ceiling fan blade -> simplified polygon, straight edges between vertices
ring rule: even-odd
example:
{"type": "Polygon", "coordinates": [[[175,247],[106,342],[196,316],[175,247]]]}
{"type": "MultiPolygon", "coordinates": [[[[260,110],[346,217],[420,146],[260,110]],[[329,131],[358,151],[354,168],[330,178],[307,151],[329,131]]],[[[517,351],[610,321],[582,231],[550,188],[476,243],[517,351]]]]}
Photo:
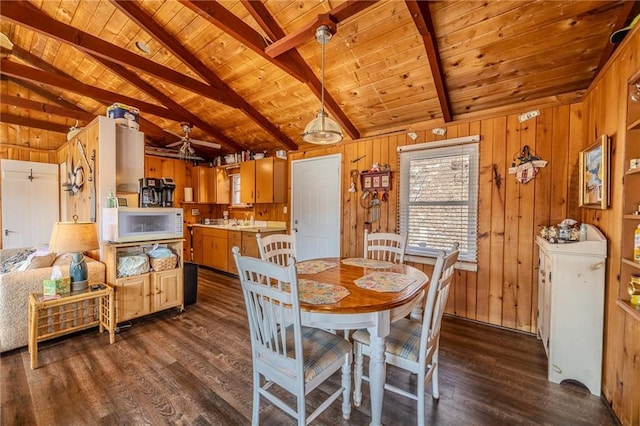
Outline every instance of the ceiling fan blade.
{"type": "MultiPolygon", "coordinates": [[[[178,158],[182,159],[179,152],[173,150],[169,150],[158,148],[147,147],[144,152],[149,155],[153,155],[162,157],[173,158],[178,158]]],[[[205,161],[202,157],[196,155],[192,155],[188,157],[188,161],[205,161]]]]}
{"type": "Polygon", "coordinates": [[[202,146],[210,148],[219,149],[221,148],[221,145],[217,143],[204,141],[194,139],[190,139],[190,142],[193,144],[202,146]]]}

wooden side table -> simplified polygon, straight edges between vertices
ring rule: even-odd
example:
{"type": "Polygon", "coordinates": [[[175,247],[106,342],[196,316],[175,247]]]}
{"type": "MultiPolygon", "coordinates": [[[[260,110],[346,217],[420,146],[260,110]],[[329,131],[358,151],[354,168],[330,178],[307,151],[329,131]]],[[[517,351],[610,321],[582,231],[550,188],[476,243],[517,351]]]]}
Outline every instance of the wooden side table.
{"type": "Polygon", "coordinates": [[[110,335],[110,344],[114,343],[116,326],[115,315],[114,288],[106,284],[94,284],[84,290],[78,291],[53,299],[46,297],[41,293],[30,293],[28,309],[28,346],[31,368],[34,369],[38,367],[38,342],[92,327],[98,325],[101,334],[106,327],[110,335]]]}

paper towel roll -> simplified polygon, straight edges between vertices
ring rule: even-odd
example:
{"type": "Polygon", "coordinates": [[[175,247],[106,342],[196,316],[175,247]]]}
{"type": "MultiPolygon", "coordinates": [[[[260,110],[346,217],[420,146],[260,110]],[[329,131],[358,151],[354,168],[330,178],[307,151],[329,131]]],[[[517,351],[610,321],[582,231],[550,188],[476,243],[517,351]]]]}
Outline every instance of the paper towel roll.
{"type": "Polygon", "coordinates": [[[189,187],[185,187],[184,190],[184,201],[187,202],[192,202],[193,200],[193,188],[189,187]]]}

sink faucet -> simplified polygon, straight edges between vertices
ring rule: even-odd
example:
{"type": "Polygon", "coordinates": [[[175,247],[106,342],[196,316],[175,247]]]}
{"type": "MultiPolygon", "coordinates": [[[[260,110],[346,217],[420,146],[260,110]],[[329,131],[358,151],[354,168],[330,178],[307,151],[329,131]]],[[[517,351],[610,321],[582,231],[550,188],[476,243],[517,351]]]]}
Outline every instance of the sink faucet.
{"type": "Polygon", "coordinates": [[[230,221],[232,226],[238,226],[239,224],[238,219],[236,218],[231,218],[230,221]]]}

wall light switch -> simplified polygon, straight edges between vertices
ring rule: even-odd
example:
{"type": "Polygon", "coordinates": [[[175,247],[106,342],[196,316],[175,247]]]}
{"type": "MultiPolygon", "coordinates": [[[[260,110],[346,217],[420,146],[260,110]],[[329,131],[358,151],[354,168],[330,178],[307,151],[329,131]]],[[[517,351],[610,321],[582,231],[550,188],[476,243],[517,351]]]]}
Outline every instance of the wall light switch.
{"type": "Polygon", "coordinates": [[[283,214],[287,214],[288,209],[286,205],[283,207],[283,214]]]}

